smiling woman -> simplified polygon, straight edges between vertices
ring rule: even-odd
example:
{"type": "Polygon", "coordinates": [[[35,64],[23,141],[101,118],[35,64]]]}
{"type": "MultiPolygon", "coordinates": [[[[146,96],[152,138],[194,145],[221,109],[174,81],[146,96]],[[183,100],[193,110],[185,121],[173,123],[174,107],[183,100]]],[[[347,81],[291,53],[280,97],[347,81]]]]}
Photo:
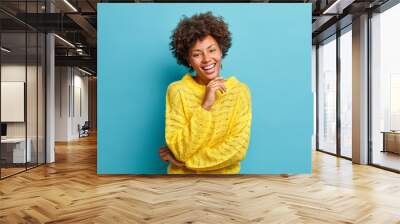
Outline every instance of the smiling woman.
{"type": "Polygon", "coordinates": [[[214,16],[211,12],[207,12],[183,18],[176,27],[171,37],[171,50],[178,63],[188,67],[191,71],[195,71],[195,75],[185,74],[181,80],[171,83],[168,88],[166,99],[166,124],[165,135],[167,147],[161,147],[159,152],[162,160],[170,163],[168,169],[168,174],[189,174],[193,173],[216,174],[235,174],[240,172],[240,161],[244,159],[249,144],[251,120],[251,100],[249,88],[233,76],[224,79],[221,74],[221,64],[231,45],[231,34],[228,29],[228,25],[224,22],[223,18],[214,16]]]}

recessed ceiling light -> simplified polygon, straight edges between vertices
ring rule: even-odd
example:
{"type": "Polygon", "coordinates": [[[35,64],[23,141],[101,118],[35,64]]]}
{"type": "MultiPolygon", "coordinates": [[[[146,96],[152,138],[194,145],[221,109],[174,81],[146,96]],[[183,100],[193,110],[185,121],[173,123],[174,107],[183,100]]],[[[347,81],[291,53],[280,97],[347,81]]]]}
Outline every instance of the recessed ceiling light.
{"type": "Polygon", "coordinates": [[[78,12],[78,10],[69,2],[67,1],[69,0],[64,0],[64,1],[73,11],[78,12]]]}
{"type": "Polygon", "coordinates": [[[79,70],[84,73],[90,75],[91,76],[93,75],[89,72],[78,67],[78,71],[79,70]]]}
{"type": "Polygon", "coordinates": [[[325,10],[324,11],[322,14],[326,15],[327,14],[342,14],[344,9],[346,8],[354,2],[356,0],[336,0],[325,10]]]}
{"type": "Polygon", "coordinates": [[[1,51],[3,51],[7,53],[10,53],[12,51],[4,47],[1,47],[1,51]]]}
{"type": "Polygon", "coordinates": [[[75,45],[74,45],[70,42],[60,36],[56,34],[53,35],[68,45],[74,48],[75,48],[75,45]]]}

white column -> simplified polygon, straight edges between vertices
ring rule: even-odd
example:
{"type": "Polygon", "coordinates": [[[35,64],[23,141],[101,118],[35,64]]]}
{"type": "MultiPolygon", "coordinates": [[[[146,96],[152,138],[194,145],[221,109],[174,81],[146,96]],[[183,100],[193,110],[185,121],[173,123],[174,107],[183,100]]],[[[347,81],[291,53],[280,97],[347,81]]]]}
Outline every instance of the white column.
{"type": "Polygon", "coordinates": [[[47,86],[46,93],[47,101],[46,116],[47,114],[46,120],[47,124],[46,128],[47,132],[46,139],[47,146],[46,151],[46,163],[51,163],[55,161],[54,135],[55,133],[55,70],[54,72],[55,64],[55,55],[54,50],[55,46],[54,41],[54,34],[47,34],[46,40],[47,40],[46,44],[47,50],[46,54],[47,60],[47,74],[46,81],[47,86]]]}
{"type": "Polygon", "coordinates": [[[368,16],[365,14],[353,20],[352,29],[353,33],[352,36],[352,49],[353,53],[352,58],[352,75],[353,73],[352,82],[352,95],[353,93],[352,107],[352,162],[359,164],[368,164],[368,81],[368,16]]]}
{"type": "MultiPolygon", "coordinates": [[[[46,69],[46,163],[50,163],[55,162],[55,147],[54,143],[55,127],[55,45],[54,34],[50,33],[46,35],[46,64],[47,62],[46,69]]],[[[47,12],[54,12],[54,6],[50,1],[46,1],[47,12]]]]}

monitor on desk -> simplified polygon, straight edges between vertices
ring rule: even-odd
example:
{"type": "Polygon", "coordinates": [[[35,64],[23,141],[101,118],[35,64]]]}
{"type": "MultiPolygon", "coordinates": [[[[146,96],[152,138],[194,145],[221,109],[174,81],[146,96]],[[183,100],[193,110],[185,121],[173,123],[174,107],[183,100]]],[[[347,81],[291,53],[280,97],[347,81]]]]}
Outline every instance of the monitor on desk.
{"type": "Polygon", "coordinates": [[[7,136],[7,124],[5,123],[1,123],[1,136],[2,138],[7,136]]]}

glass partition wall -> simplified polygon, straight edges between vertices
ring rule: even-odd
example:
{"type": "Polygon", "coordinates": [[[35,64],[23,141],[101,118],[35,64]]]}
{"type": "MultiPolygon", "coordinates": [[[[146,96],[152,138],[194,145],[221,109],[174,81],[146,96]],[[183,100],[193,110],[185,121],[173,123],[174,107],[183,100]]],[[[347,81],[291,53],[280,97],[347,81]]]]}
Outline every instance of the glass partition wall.
{"type": "MultiPolygon", "coordinates": [[[[369,44],[369,91],[368,95],[369,101],[368,121],[369,143],[368,164],[400,173],[400,65],[399,61],[400,55],[400,34],[398,30],[398,21],[400,21],[400,4],[390,0],[388,3],[375,10],[369,18],[369,30],[368,34],[369,44]]],[[[336,33],[336,37],[331,37],[317,45],[317,83],[318,87],[317,112],[317,150],[350,159],[352,155],[352,80],[352,36],[351,25],[336,33]]]]}
{"type": "MultiPolygon", "coordinates": [[[[45,34],[26,24],[13,17],[13,15],[0,10],[0,43],[1,49],[0,64],[1,68],[0,79],[1,84],[0,89],[1,96],[0,99],[1,142],[0,147],[0,178],[2,179],[15,174],[45,163],[45,60],[46,56],[45,51],[45,34]]],[[[28,1],[20,1],[17,7],[23,12],[36,13],[44,9],[40,6],[43,5],[43,1],[26,2],[28,1]]]]}
{"type": "MultiPolygon", "coordinates": [[[[1,59],[1,108],[1,123],[2,129],[0,150],[1,150],[1,178],[26,170],[26,160],[30,155],[31,151],[26,149],[31,146],[26,142],[26,109],[25,105],[26,83],[26,47],[26,32],[6,33],[2,32],[1,37],[2,54],[1,59]]],[[[31,162],[28,158],[27,162],[31,162]]]]}
{"type": "MultiPolygon", "coordinates": [[[[400,55],[400,35],[398,23],[400,19],[400,4],[396,1],[389,1],[370,12],[368,28],[368,49],[369,54],[368,69],[368,142],[368,164],[400,173],[400,65],[399,61],[400,55]]],[[[317,45],[317,86],[318,90],[317,99],[317,150],[350,159],[352,155],[352,39],[351,25],[335,33],[337,37],[330,37],[317,45]]]]}
{"type": "Polygon", "coordinates": [[[324,152],[346,158],[351,160],[352,154],[352,78],[352,33],[351,24],[317,45],[317,89],[318,93],[317,102],[317,149],[324,152]]]}
{"type": "Polygon", "coordinates": [[[400,55],[400,34],[398,31],[398,22],[400,19],[400,3],[381,13],[373,14],[371,21],[371,57],[372,61],[371,65],[371,97],[370,102],[371,106],[370,117],[371,122],[370,133],[372,144],[370,151],[370,161],[373,165],[400,172],[400,65],[399,61],[400,55]]]}

